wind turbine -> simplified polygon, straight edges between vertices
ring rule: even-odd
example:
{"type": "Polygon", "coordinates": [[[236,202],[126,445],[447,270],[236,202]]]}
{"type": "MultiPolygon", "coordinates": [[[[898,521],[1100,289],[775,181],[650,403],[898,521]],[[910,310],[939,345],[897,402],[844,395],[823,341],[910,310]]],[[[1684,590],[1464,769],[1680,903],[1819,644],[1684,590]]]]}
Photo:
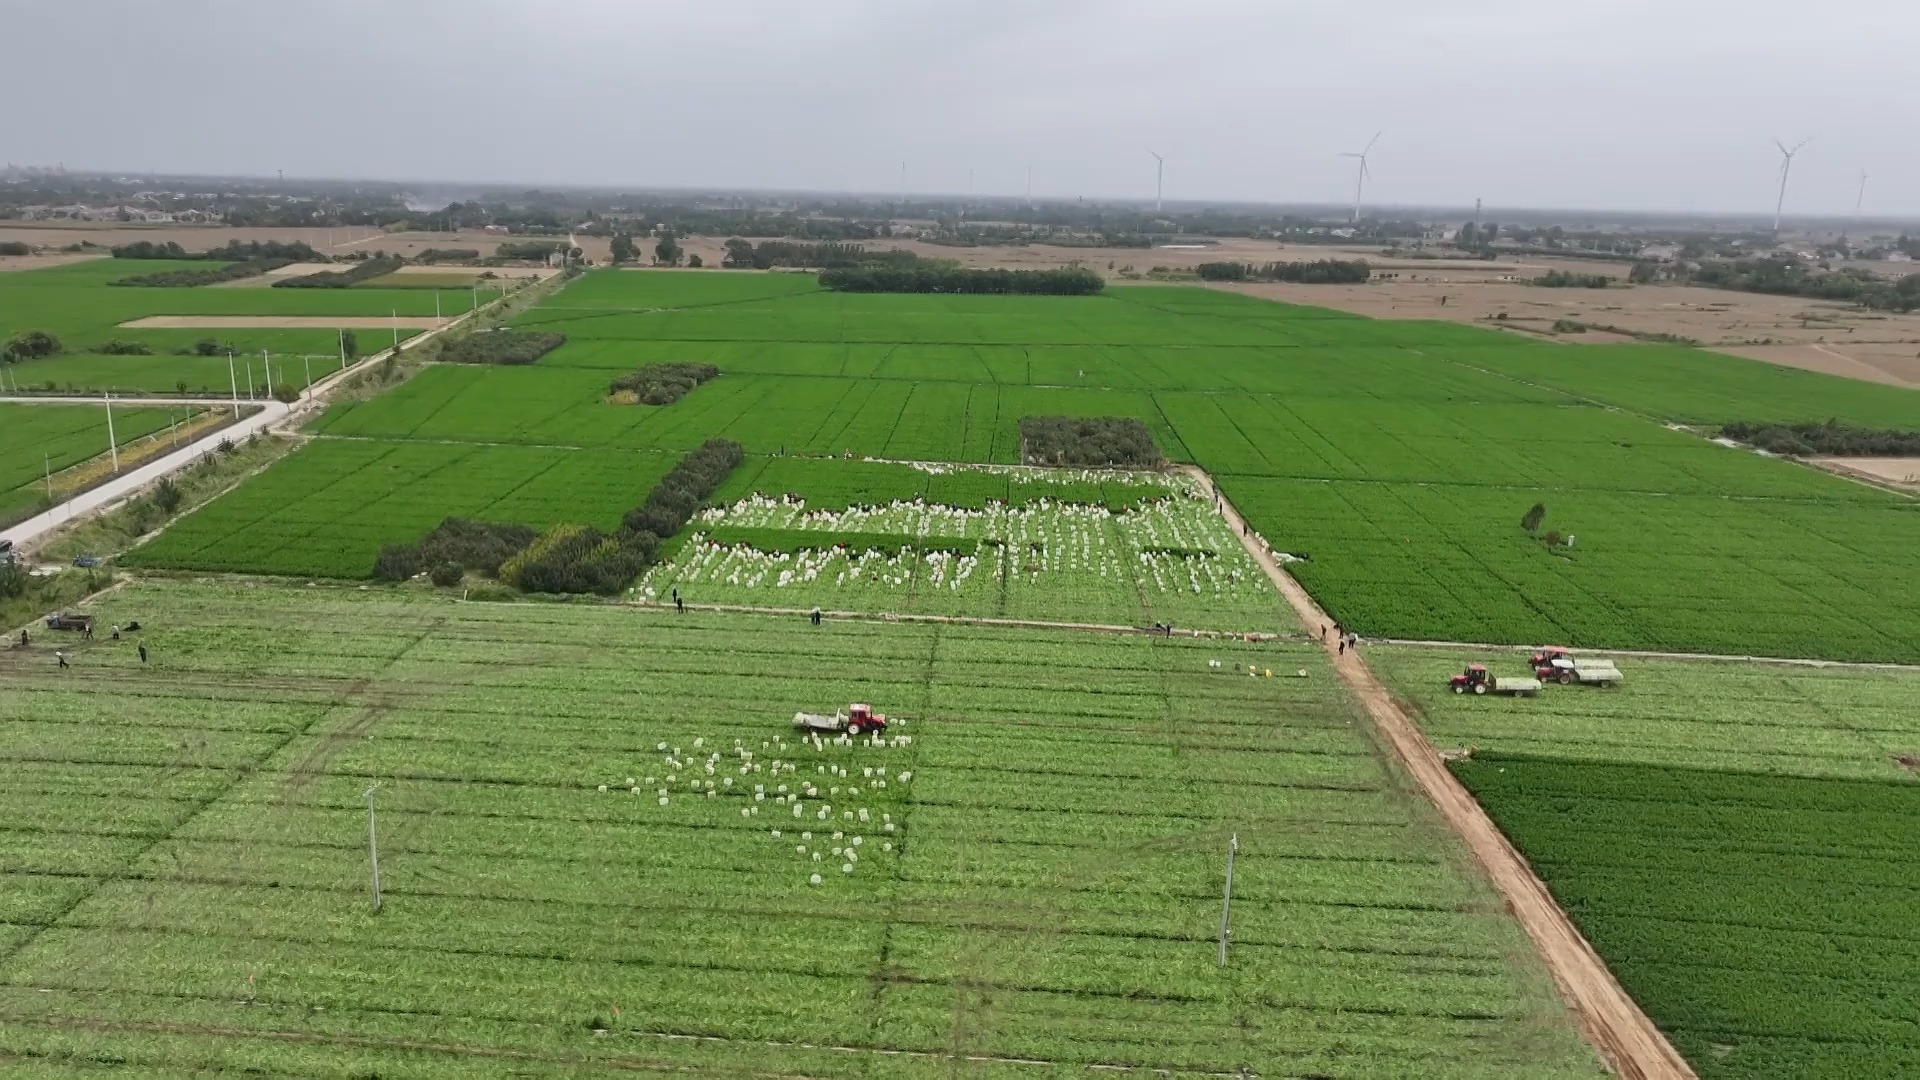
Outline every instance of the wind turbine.
{"type": "Polygon", "coordinates": [[[1774,141],[1782,156],[1779,184],[1773,230],[1776,240],[1780,231],[1782,209],[1787,188],[1791,166],[1794,156],[1810,141],[1811,137],[1802,140],[1791,149],[1787,148],[1781,140],[1776,137],[1774,141]]]}
{"type": "Polygon", "coordinates": [[[1164,166],[1164,156],[1148,148],[1148,153],[1156,159],[1156,202],[1155,206],[1156,214],[1161,213],[1163,188],[1164,166]]]}
{"type": "Polygon", "coordinates": [[[1357,226],[1360,217],[1364,182],[1368,175],[1367,157],[1372,147],[1381,135],[1377,131],[1360,153],[1344,152],[1339,156],[1358,159],[1355,197],[1352,223],[1357,226]]]}

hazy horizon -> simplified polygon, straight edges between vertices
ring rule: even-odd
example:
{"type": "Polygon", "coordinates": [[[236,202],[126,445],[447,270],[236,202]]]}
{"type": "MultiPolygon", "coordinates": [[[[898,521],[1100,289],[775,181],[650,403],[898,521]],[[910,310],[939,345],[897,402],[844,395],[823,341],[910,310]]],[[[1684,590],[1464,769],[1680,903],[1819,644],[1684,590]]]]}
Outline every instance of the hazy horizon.
{"type": "Polygon", "coordinates": [[[1000,3],[822,0],[802,11],[767,0],[640,6],[580,0],[530,7],[497,0],[400,6],[360,0],[253,5],[234,0],[184,0],[153,6],[82,0],[47,6],[0,0],[11,41],[36,43],[13,56],[17,84],[60,88],[0,116],[0,154],[18,164],[65,164],[72,172],[362,179],[454,190],[464,185],[885,195],[1023,197],[1030,164],[1036,199],[1147,202],[1154,197],[1154,149],[1165,154],[1169,202],[1350,206],[1356,151],[1379,130],[1365,202],[1378,207],[1504,209],[1770,217],[1781,159],[1772,139],[1812,140],[1796,160],[1785,210],[1791,218],[1851,218],[1863,170],[1871,174],[1860,216],[1894,221],[1920,212],[1920,147],[1883,144],[1882,132],[1900,132],[1919,93],[1904,75],[1904,44],[1920,32],[1920,10],[1871,0],[1837,0],[1814,11],[1778,0],[1615,1],[1603,11],[1486,0],[1463,12],[1400,0],[1296,12],[1238,0],[1000,3]]]}

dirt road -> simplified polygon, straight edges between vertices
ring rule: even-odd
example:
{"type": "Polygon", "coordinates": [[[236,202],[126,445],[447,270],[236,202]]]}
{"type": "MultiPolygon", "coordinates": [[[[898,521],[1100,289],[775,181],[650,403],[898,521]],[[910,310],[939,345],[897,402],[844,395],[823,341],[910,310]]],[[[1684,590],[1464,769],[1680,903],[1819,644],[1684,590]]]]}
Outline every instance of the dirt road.
{"type": "MultiPolygon", "coordinates": [[[[1369,713],[1382,738],[1474,855],[1540,952],[1584,1034],[1620,1076],[1631,1078],[1692,1078],[1694,1072],[1620,986],[1595,951],[1561,910],[1543,883],[1467,791],[1446,768],[1442,759],[1354,649],[1339,653],[1333,641],[1324,643],[1336,672],[1369,713]]],[[[1333,622],[1299,583],[1283,570],[1264,544],[1250,535],[1236,509],[1222,498],[1219,503],[1230,525],[1242,529],[1243,542],[1295,610],[1311,637],[1333,622]]],[[[1188,470],[1211,493],[1217,494],[1210,477],[1199,469],[1188,470]]]]}

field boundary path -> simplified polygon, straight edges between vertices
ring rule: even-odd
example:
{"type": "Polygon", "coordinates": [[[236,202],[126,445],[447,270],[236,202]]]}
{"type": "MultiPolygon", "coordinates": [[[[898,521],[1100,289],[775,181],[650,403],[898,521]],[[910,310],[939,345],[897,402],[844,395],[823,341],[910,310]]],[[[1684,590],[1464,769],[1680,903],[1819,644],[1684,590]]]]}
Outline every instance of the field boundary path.
{"type": "MultiPolygon", "coordinates": [[[[1354,649],[1338,651],[1323,641],[1335,671],[1366,709],[1383,738],[1449,824],[1459,834],[1534,943],[1586,1037],[1618,1075],[1630,1078],[1693,1078],[1696,1074],[1618,983],[1601,958],[1555,902],[1547,888],[1478,803],[1445,766],[1441,757],[1354,649]]],[[[1334,622],[1248,531],[1237,510],[1218,493],[1210,476],[1195,466],[1186,470],[1217,498],[1220,510],[1241,532],[1243,544],[1284,595],[1310,633],[1334,622]]]]}

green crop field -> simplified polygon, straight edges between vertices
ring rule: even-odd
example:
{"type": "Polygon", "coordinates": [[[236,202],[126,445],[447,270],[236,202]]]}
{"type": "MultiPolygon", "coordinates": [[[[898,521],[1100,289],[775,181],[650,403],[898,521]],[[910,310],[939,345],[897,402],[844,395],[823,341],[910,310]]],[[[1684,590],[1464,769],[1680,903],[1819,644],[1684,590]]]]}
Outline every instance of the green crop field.
{"type": "Polygon", "coordinates": [[[442,446],[350,440],[322,440],[303,447],[253,481],[190,516],[122,559],[126,564],[220,571],[236,570],[318,577],[363,578],[370,576],[375,556],[384,544],[413,541],[450,515],[545,526],[567,522],[613,528],[625,511],[640,503],[674,461],[668,454],[491,446],[442,446]]]}
{"type": "Polygon", "coordinates": [[[830,1077],[1083,1075],[1090,1064],[1187,1075],[1599,1076],[1519,932],[1467,867],[1464,851],[1391,779],[1315,648],[1013,629],[804,620],[560,605],[477,605],[384,591],[143,583],[97,601],[102,621],[141,620],[152,663],[103,638],[76,648],[73,671],[58,672],[46,647],[0,652],[7,783],[0,792],[0,1055],[45,1070],[111,1065],[148,1076],[255,1069],[282,1075],[556,1075],[617,1068],[830,1077]],[[867,700],[899,721],[879,743],[810,743],[791,734],[790,713],[867,700]],[[1231,958],[1216,967],[1224,854],[1237,833],[1231,958]],[[375,784],[384,910],[369,910],[366,791],[375,784]],[[1247,664],[1311,671],[1307,680],[1234,675],[1247,664]]]}
{"type": "MultiPolygon", "coordinates": [[[[0,404],[0,524],[29,516],[40,508],[45,496],[44,477],[48,470],[55,472],[109,453],[108,419],[104,406],[72,404],[0,404]]],[[[195,411],[190,408],[115,407],[112,417],[114,434],[123,446],[155,432],[164,432],[172,421],[188,418],[195,411]]]]}
{"type": "Polygon", "coordinates": [[[1138,417],[1170,458],[1204,466],[1272,547],[1304,558],[1293,569],[1329,612],[1367,637],[1527,642],[1872,660],[1920,660],[1920,549],[1908,542],[1920,506],[1913,499],[1714,443],[1668,424],[1753,418],[1842,419],[1877,425],[1920,425],[1920,394],[1670,346],[1569,347],[1456,324],[1379,320],[1196,288],[1117,287],[1092,298],[842,294],[818,289],[807,274],[591,272],[517,318],[518,325],[566,333],[567,343],[529,367],[433,367],[392,392],[332,409],[315,427],[320,435],[451,446],[460,443],[684,452],[717,435],[738,440],[754,455],[848,456],[938,462],[1017,462],[1020,418],[1037,415],[1138,417]],[[711,362],[723,373],[669,407],[620,405],[606,399],[609,381],[646,363],[711,362]],[[1534,503],[1546,507],[1544,528],[1576,541],[1553,548],[1519,528],[1534,503]]]}
{"type": "Polygon", "coordinates": [[[651,570],[638,585],[645,598],[776,607],[958,615],[1131,625],[1158,623],[1242,632],[1276,632],[1296,626],[1294,615],[1209,500],[1190,481],[1151,479],[1120,473],[951,469],[935,473],[895,465],[771,458],[751,480],[729,480],[735,491],[750,484],[758,494],[723,502],[686,527],[687,540],[673,559],[651,570]],[[904,481],[886,496],[875,490],[904,481]]]}
{"type": "MultiPolygon", "coordinates": [[[[1704,1077],[1839,1077],[1907,1075],[1920,1068],[1920,981],[1904,952],[1920,934],[1920,897],[1904,864],[1920,809],[1920,783],[1902,758],[1920,765],[1920,673],[1714,662],[1622,659],[1623,685],[1614,689],[1549,686],[1538,698],[1513,700],[1451,695],[1444,679],[1466,661],[1460,650],[1369,649],[1369,658],[1401,697],[1418,704],[1423,728],[1438,745],[1477,748],[1455,771],[1524,854],[1631,993],[1704,1077]]],[[[1496,672],[1518,673],[1524,659],[1507,654],[1488,661],[1496,672]]]]}
{"type": "MultiPolygon", "coordinates": [[[[472,294],[466,287],[441,291],[429,289],[292,289],[213,287],[169,288],[115,287],[108,283],[122,278],[201,265],[167,261],[98,259],[46,269],[0,274],[0,342],[25,331],[46,329],[62,341],[65,353],[19,364],[8,376],[23,388],[173,392],[184,381],[190,392],[227,392],[229,385],[225,359],[180,355],[207,338],[257,360],[262,349],[291,356],[334,357],[338,352],[335,329],[123,328],[122,323],[151,315],[307,316],[359,316],[459,314],[469,309],[472,294]],[[153,355],[98,355],[97,348],[110,341],[142,342],[153,350],[153,355]]],[[[362,329],[356,332],[366,352],[392,343],[393,331],[362,329]]],[[[401,330],[402,341],[418,331],[401,330]]]]}

